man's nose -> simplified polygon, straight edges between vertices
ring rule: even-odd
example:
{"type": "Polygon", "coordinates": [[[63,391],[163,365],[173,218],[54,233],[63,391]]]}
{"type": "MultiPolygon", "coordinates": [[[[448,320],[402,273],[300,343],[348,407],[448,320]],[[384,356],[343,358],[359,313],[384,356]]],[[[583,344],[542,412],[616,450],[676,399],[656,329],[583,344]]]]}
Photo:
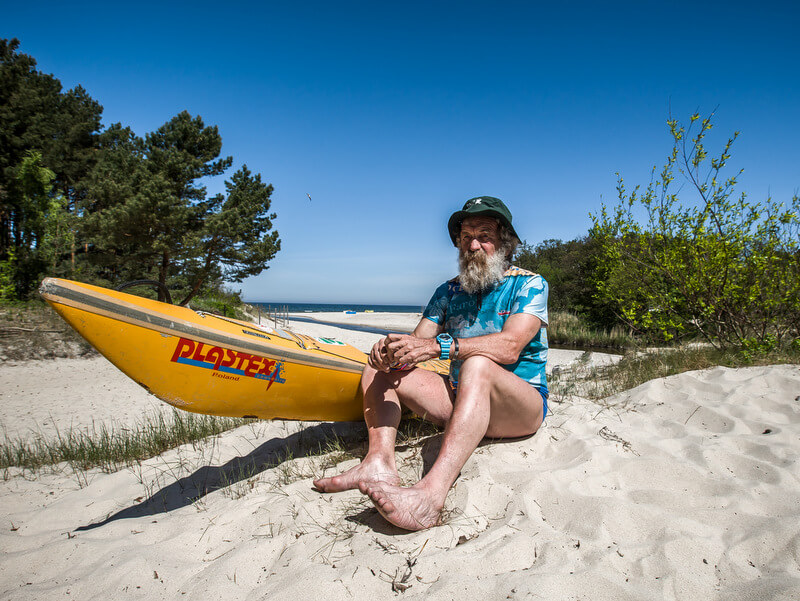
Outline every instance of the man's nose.
{"type": "Polygon", "coordinates": [[[477,238],[473,238],[470,243],[470,250],[474,251],[479,250],[481,249],[481,245],[479,240],[477,238]]]}

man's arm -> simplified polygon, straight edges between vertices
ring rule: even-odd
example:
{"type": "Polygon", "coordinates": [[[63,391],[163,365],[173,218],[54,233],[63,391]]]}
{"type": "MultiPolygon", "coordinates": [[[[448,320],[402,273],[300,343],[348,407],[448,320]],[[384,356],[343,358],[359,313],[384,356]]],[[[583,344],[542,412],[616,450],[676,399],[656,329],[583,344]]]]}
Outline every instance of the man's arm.
{"type": "Polygon", "coordinates": [[[427,318],[423,317],[412,333],[412,336],[419,338],[434,338],[442,331],[442,327],[437,323],[427,318]]]}
{"type": "Polygon", "coordinates": [[[462,360],[474,356],[485,356],[499,364],[507,365],[515,363],[523,349],[536,335],[541,327],[542,321],[537,317],[529,314],[519,313],[509,317],[506,321],[501,332],[475,337],[458,339],[459,349],[456,359],[462,360]]]}
{"type": "MultiPolygon", "coordinates": [[[[507,319],[501,332],[469,338],[458,338],[459,350],[455,358],[462,360],[472,356],[485,356],[499,364],[512,364],[516,362],[523,349],[538,332],[542,323],[538,317],[527,314],[514,314],[507,319]]],[[[411,365],[434,358],[439,358],[440,349],[435,337],[439,330],[438,324],[423,318],[412,335],[390,334],[386,339],[390,362],[411,365]]]]}

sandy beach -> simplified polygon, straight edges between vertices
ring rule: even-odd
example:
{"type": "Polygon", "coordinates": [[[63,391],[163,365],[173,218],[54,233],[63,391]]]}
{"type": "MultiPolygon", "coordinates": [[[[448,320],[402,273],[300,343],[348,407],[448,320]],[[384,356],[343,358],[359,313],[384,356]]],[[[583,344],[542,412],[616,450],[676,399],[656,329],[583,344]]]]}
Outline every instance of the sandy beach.
{"type": "MultiPolygon", "coordinates": [[[[197,445],[186,445],[114,473],[76,472],[65,465],[33,473],[8,468],[0,485],[0,599],[361,599],[365,598],[454,599],[800,599],[800,365],[735,369],[715,368],[658,379],[600,401],[555,397],[544,427],[530,439],[484,443],[468,461],[448,498],[444,526],[409,534],[388,525],[358,491],[326,495],[312,491],[311,478],[351,467],[356,462],[309,454],[314,442],[336,434],[354,441],[364,437],[364,425],[256,421],[197,445]]],[[[7,436],[26,438],[95,427],[100,423],[132,426],[146,413],[171,410],[100,358],[6,363],[0,366],[0,423],[7,436]]],[[[403,477],[411,484],[436,455],[439,434],[397,448],[403,477]]],[[[380,335],[341,329],[329,324],[291,322],[287,327],[312,335],[334,337],[367,351],[380,335]]],[[[419,314],[334,315],[336,320],[393,330],[411,330],[419,314]]],[[[569,369],[583,353],[552,350],[548,369],[569,369]]],[[[592,362],[614,361],[614,356],[592,353],[592,362]]]]}

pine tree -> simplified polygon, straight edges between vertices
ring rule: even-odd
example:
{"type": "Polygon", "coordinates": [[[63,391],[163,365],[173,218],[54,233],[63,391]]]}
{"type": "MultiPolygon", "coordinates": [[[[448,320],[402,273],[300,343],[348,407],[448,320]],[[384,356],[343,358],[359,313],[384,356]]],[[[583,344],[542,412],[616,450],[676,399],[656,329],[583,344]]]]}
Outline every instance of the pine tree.
{"type": "Polygon", "coordinates": [[[36,168],[52,172],[47,193],[51,199],[64,197],[63,209],[74,213],[77,199],[81,196],[85,178],[94,160],[93,150],[103,108],[80,87],[63,93],[60,81],[53,76],[38,72],[34,58],[18,52],[19,41],[1,39],[0,44],[0,261],[9,261],[13,251],[15,265],[15,287],[17,296],[24,297],[34,288],[43,268],[37,247],[42,238],[31,232],[38,231],[51,204],[41,198],[34,202],[23,181],[30,183],[30,164],[22,164],[35,156],[36,168]]]}
{"type": "Polygon", "coordinates": [[[227,199],[218,194],[207,207],[207,212],[199,240],[200,255],[187,262],[187,275],[191,274],[191,291],[180,303],[185,305],[207,280],[217,275],[215,268],[219,269],[221,278],[230,282],[240,282],[246,277],[258,274],[267,268],[266,264],[280,249],[280,239],[277,231],[272,231],[272,220],[276,218],[276,213],[270,213],[272,186],[262,183],[260,174],[253,175],[245,164],[226,184],[227,199]]]}

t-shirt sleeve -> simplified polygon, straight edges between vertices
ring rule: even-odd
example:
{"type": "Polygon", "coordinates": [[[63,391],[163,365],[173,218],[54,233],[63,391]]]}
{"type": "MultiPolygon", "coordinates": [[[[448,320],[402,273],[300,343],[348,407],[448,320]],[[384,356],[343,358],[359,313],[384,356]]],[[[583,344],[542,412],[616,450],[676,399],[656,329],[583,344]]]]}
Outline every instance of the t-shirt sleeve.
{"type": "Polygon", "coordinates": [[[533,315],[539,318],[545,328],[548,324],[548,312],[547,305],[549,288],[546,280],[539,275],[528,278],[516,295],[512,309],[512,314],[522,313],[533,315]]]}
{"type": "Polygon", "coordinates": [[[423,313],[423,317],[428,319],[438,324],[442,324],[445,318],[449,299],[448,290],[449,283],[446,282],[437,288],[428,303],[423,313]]]}

